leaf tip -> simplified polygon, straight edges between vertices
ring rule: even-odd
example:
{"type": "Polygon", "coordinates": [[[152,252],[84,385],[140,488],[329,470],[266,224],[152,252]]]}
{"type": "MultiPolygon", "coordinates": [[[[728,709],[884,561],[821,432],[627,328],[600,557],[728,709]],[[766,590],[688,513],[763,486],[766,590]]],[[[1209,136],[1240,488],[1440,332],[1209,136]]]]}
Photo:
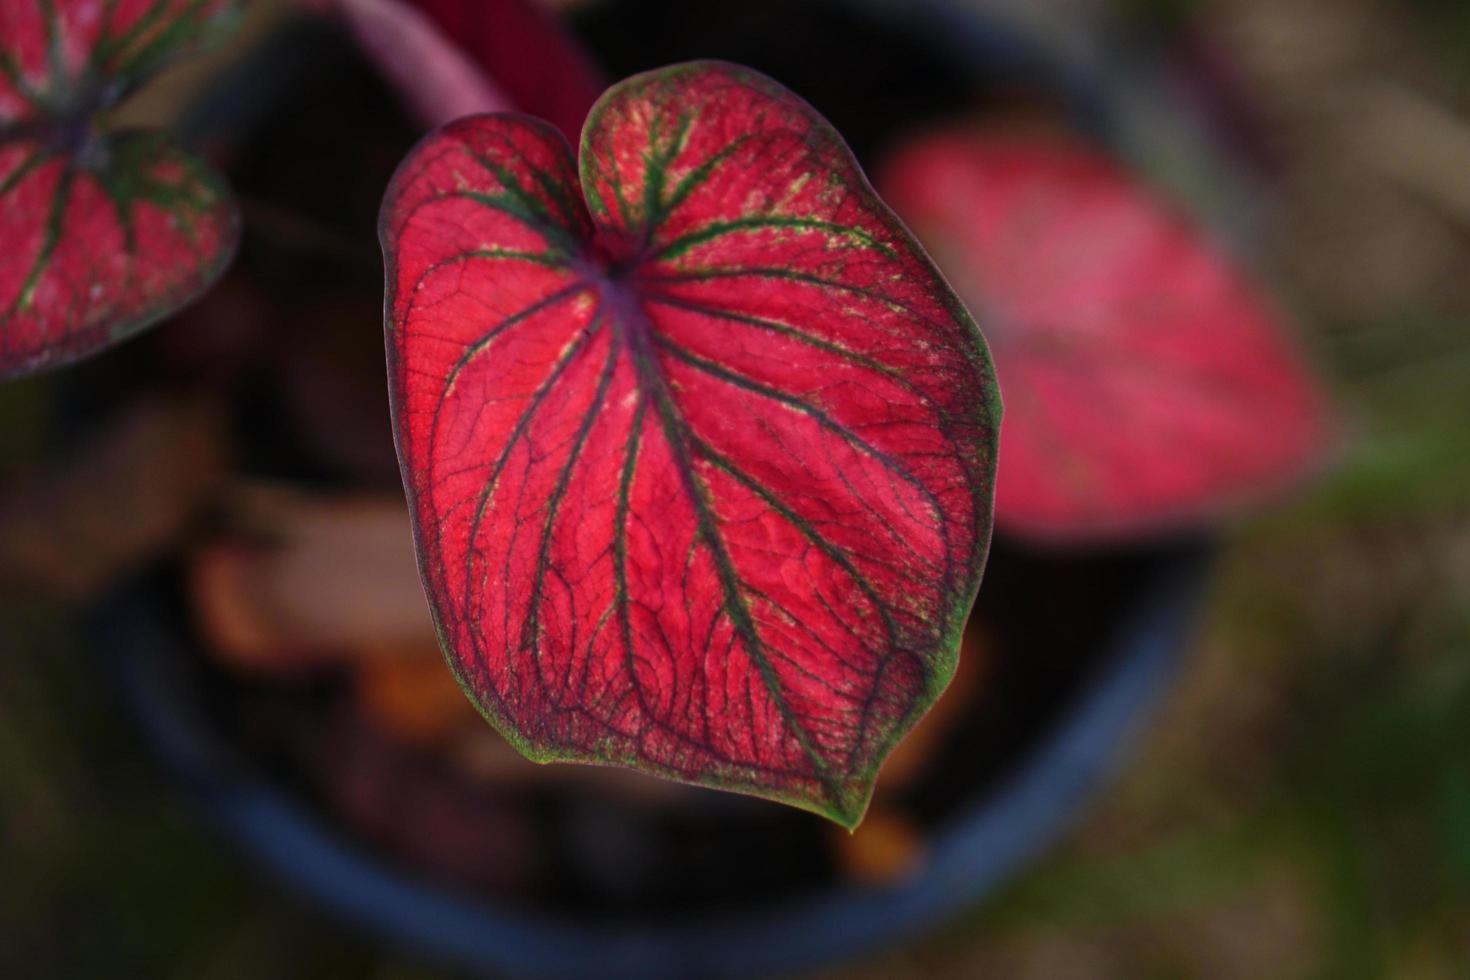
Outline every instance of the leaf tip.
{"type": "Polygon", "coordinates": [[[872,796],[870,782],[867,789],[860,795],[840,802],[834,807],[822,814],[845,829],[849,835],[855,833],[864,819],[872,796]]]}

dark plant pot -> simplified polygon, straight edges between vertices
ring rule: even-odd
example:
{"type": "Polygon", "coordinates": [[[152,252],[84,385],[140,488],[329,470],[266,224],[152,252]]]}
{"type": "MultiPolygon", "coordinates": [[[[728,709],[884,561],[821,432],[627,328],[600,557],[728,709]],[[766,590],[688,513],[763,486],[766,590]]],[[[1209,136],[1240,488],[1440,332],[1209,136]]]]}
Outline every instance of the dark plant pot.
{"type": "Polygon", "coordinates": [[[925,932],[979,900],[1039,852],[1072,821],[1091,788],[1116,766],[1141,720],[1174,673],[1201,595],[1211,547],[1194,541],[1125,556],[1020,560],[1021,574],[1008,580],[1018,588],[1058,575],[1108,583],[1109,610],[1056,608],[1034,601],[1028,618],[1042,634],[1060,615],[1066,633],[1101,627],[1088,660],[1094,671],[1057,712],[1054,722],[1022,742],[1005,777],[972,795],[935,824],[922,869],[901,884],[872,888],[841,886],[795,899],[775,894],[763,905],[666,925],[603,926],[582,918],[514,911],[464,897],[388,865],[329,826],[300,797],[260,774],[225,740],[199,700],[191,663],[202,655],[185,644],[156,587],[121,597],[102,612],[99,624],[107,652],[148,741],[201,806],[204,817],[250,859],[358,930],[465,969],[518,976],[624,978],[769,976],[849,957],[925,932]]]}
{"type": "MultiPolygon", "coordinates": [[[[251,756],[214,709],[200,671],[205,656],[185,625],[176,582],[166,573],[116,597],[99,612],[100,643],[151,745],[200,803],[205,817],[251,859],[360,931],[469,969],[520,975],[578,977],[764,976],[840,959],[920,933],[978,900],[1044,847],[1073,818],[1089,789],[1117,763],[1139,721],[1173,674],[1202,591],[1212,546],[1206,539],[1173,539],[1125,549],[1038,553],[998,540],[976,610],[1000,639],[1001,662],[972,707],[973,717],[940,748],[934,775],[905,797],[925,833],[925,858],[914,874],[895,884],[862,888],[827,879],[797,892],[748,890],[723,901],[717,891],[676,914],[659,908],[628,916],[604,898],[565,908],[501,904],[389,862],[335,823],[293,783],[251,756]]],[[[704,6],[664,0],[628,0],[582,25],[613,76],[689,57],[710,56],[746,62],[788,83],[834,119],[862,159],[907,127],[976,107],[977,92],[1001,100],[1001,108],[1058,112],[1080,131],[1127,154],[1131,119],[1153,111],[1095,65],[946,5],[765,0],[704,6]],[[881,50],[890,73],[876,82],[852,53],[862,43],[868,59],[881,50]],[[814,43],[802,18],[825,27],[814,43]],[[923,112],[915,112],[915,92],[924,93],[923,112]]],[[[243,121],[255,126],[269,115],[258,108],[285,96],[287,72],[321,67],[313,35],[276,49],[267,68],[248,66],[201,108],[196,135],[227,141],[243,121]]],[[[331,473],[300,462],[310,451],[279,445],[274,430],[245,464],[264,471],[331,480],[331,473]]],[[[710,796],[723,834],[775,806],[710,796]]],[[[818,818],[792,813],[780,823],[810,837],[818,818]]]]}

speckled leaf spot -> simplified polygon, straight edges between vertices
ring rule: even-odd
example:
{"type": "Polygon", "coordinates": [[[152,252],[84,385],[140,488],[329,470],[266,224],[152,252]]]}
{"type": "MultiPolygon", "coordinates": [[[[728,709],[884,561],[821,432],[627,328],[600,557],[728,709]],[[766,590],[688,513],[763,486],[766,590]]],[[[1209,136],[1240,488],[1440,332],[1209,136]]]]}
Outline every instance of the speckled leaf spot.
{"type": "Polygon", "coordinates": [[[0,243],[0,379],[51,367],[88,355],[143,329],[188,301],[216,278],[232,256],[238,235],[236,212],[225,187],[203,164],[161,134],[149,132],[102,133],[98,118],[147,77],[233,20],[234,3],[215,0],[0,0],[0,243]]]}
{"type": "Polygon", "coordinates": [[[1049,539],[1108,538],[1203,524],[1298,479],[1321,459],[1331,426],[1324,398],[1266,299],[1200,231],[1102,155],[1077,142],[956,129],[929,134],[897,150],[880,170],[879,186],[987,328],[1008,404],[996,504],[996,522],[1004,532],[1049,539]]]}
{"type": "Polygon", "coordinates": [[[884,755],[947,685],[988,546],[999,401],[978,329],[921,250],[873,192],[840,137],[812,108],[768,78],[728,64],[697,62],[640,75],[612,87],[590,112],[577,161],[553,127],[522,115],[488,115],[459,120],[426,139],[405,161],[387,193],[380,224],[387,265],[387,336],[393,416],[424,581],[451,667],[490,721],[531,759],[623,764],[677,780],[781,800],[856,826],[884,755]]]}

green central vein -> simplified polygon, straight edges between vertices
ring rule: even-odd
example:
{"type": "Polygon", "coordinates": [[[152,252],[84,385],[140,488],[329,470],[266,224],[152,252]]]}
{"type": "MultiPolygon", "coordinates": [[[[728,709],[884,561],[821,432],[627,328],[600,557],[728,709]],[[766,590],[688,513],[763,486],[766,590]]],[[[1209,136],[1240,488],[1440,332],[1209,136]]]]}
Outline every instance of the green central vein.
{"type": "MultiPolygon", "coordinates": [[[[935,406],[931,397],[915,385],[901,372],[865,355],[782,322],[734,312],[668,295],[653,294],[646,297],[650,302],[702,316],[749,326],[793,340],[878,374],[902,389],[942,418],[942,410],[935,406]]],[[[890,527],[889,531],[898,545],[921,559],[911,542],[890,527]]],[[[864,507],[876,515],[871,506],[863,499],[864,507]]],[[[862,499],[849,484],[849,488],[858,499],[862,499]]]]}
{"type": "Polygon", "coordinates": [[[731,385],[782,404],[806,415],[823,428],[838,436],[859,452],[872,458],[892,474],[915,490],[930,508],[945,550],[946,581],[951,567],[950,541],[947,516],[932,492],[900,462],[870,443],[855,432],[801,398],[760,383],[689,351],[663,336],[654,338],[654,344],[675,358],[699,371],[731,385]]]}
{"type": "Polygon", "coordinates": [[[691,447],[693,438],[653,352],[654,328],[637,297],[627,292],[625,287],[606,289],[616,319],[624,333],[642,396],[650,402],[659,420],[681,484],[695,514],[697,535],[711,555],[722,592],[724,611],[746,649],[773,704],[802,749],[832,802],[841,804],[841,786],[786,699],[782,685],[764,645],[744,595],[742,583],[721,536],[709,497],[695,470],[691,447]]]}

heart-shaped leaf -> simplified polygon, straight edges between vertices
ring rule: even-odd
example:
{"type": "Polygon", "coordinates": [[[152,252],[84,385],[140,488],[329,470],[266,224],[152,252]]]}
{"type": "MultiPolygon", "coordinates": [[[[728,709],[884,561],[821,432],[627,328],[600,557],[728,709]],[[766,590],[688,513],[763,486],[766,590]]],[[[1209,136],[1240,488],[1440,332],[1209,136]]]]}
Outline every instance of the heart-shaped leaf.
{"type": "Polygon", "coordinates": [[[1265,300],[1198,231],[1097,152],[1060,138],[990,137],[978,131],[957,130],[930,134],[900,149],[882,167],[879,185],[986,328],[1008,405],[995,512],[1001,529],[1045,537],[1108,536],[1199,522],[1289,482],[1320,457],[1328,427],[1324,401],[1265,300]]]}
{"type": "Polygon", "coordinates": [[[388,266],[387,335],[394,423],[427,594],[452,666],[488,718],[530,758],[626,764],[675,779],[783,800],[855,826],[882,758],[948,683],[988,543],[998,402],[983,341],[970,318],[899,222],[874,194],[840,137],[812,108],[768,78],[731,65],[696,62],[635,77],[610,89],[589,114],[578,163],[556,129],[524,115],[486,115],[459,121],[428,137],[403,164],[386,197],[380,226],[388,266]]]}
{"type": "Polygon", "coordinates": [[[221,0],[0,0],[0,242],[0,378],[72,361],[127,337],[176,309],[213,281],[231,257],[238,235],[236,214],[225,187],[204,165],[159,133],[129,132],[105,135],[97,129],[97,117],[157,69],[231,19],[234,4],[221,0]]]}

